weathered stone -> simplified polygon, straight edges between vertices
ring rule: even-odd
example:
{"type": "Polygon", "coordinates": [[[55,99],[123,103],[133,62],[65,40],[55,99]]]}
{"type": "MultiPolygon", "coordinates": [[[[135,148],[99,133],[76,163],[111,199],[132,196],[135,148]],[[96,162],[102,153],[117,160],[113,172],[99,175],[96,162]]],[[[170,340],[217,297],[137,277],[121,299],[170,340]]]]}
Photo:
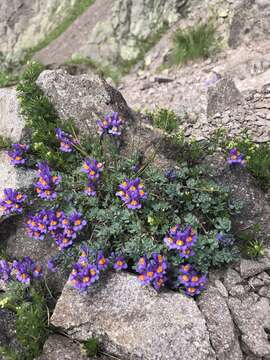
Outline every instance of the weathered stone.
{"type": "Polygon", "coordinates": [[[240,276],[238,272],[231,268],[228,268],[225,273],[224,276],[224,282],[223,282],[227,290],[230,291],[232,287],[233,287],[236,285],[241,283],[242,282],[242,278],[240,276]]]}
{"type": "MultiPolygon", "coordinates": [[[[75,360],[73,359],[80,360],[85,360],[89,359],[94,360],[97,358],[91,357],[91,358],[86,355],[82,347],[79,343],[76,343],[66,337],[58,335],[53,335],[48,338],[43,348],[43,354],[36,360],[75,360]]],[[[103,360],[103,357],[99,357],[98,359],[103,360]]]]}
{"type": "Polygon", "coordinates": [[[25,122],[20,114],[20,108],[16,90],[12,88],[2,88],[0,91],[0,136],[10,139],[14,142],[19,142],[23,135],[23,131],[25,126],[25,122]]]}
{"type": "Polygon", "coordinates": [[[220,280],[216,280],[214,283],[216,288],[217,288],[219,292],[223,297],[227,298],[228,296],[228,292],[226,288],[220,280]]]}
{"type": "Polygon", "coordinates": [[[126,273],[121,274],[112,274],[106,281],[102,281],[92,287],[87,294],[82,294],[66,285],[55,309],[51,321],[53,325],[62,327],[73,339],[84,340],[94,335],[99,338],[105,351],[126,359],[134,360],[140,358],[145,360],[164,359],[210,360],[215,358],[209,341],[209,337],[204,320],[194,300],[178,293],[170,292],[164,292],[157,294],[152,288],[143,288],[135,277],[126,273]]]}
{"type": "Polygon", "coordinates": [[[228,107],[231,108],[239,103],[243,101],[243,99],[233,80],[229,78],[225,78],[220,80],[213,85],[208,88],[208,94],[207,115],[210,117],[214,115],[223,111],[227,110],[228,107]]]}
{"type": "Polygon", "coordinates": [[[234,13],[230,28],[229,40],[228,42],[230,47],[234,48],[238,47],[244,40],[247,43],[256,40],[256,41],[269,35],[269,18],[270,6],[269,2],[264,2],[264,5],[262,6],[261,0],[243,0],[239,2],[239,3],[234,13]]]}
{"type": "Polygon", "coordinates": [[[270,355],[270,344],[268,340],[268,336],[266,329],[270,329],[270,309],[269,300],[266,298],[260,298],[254,294],[247,297],[241,301],[241,300],[234,298],[229,298],[228,304],[234,320],[241,333],[241,339],[250,354],[260,357],[265,357],[270,355]]]}
{"type": "Polygon", "coordinates": [[[265,272],[260,273],[258,276],[257,274],[257,278],[263,281],[265,285],[270,285],[270,276],[265,272]]]}
{"type": "Polygon", "coordinates": [[[200,298],[198,304],[200,309],[206,320],[207,326],[210,336],[210,340],[216,354],[218,360],[237,360],[243,358],[237,336],[235,332],[234,325],[226,302],[217,289],[211,286],[210,285],[200,298]]]}
{"type": "Polygon", "coordinates": [[[229,294],[234,297],[240,298],[241,299],[245,297],[246,295],[245,289],[243,285],[236,285],[234,286],[230,289],[229,294]]]}
{"type": "Polygon", "coordinates": [[[81,132],[88,135],[97,135],[98,127],[96,122],[97,118],[102,117],[113,111],[118,112],[125,122],[125,128],[131,121],[131,112],[120,92],[119,92],[108,84],[101,78],[93,73],[73,76],[62,70],[47,70],[41,73],[37,81],[37,85],[42,89],[52,102],[61,119],[66,120],[73,118],[76,125],[81,132]]]}
{"type": "Polygon", "coordinates": [[[268,270],[270,269],[270,259],[266,258],[261,259],[263,260],[256,260],[258,261],[253,260],[241,259],[240,268],[240,272],[242,277],[244,278],[248,278],[252,276],[256,275],[263,272],[263,271],[268,270]]]}

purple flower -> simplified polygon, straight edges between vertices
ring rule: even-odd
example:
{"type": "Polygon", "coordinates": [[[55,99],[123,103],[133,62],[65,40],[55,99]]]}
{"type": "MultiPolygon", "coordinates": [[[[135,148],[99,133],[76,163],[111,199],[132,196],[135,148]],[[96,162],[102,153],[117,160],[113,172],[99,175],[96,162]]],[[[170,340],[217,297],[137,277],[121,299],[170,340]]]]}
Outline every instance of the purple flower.
{"type": "Polygon", "coordinates": [[[137,272],[140,273],[144,272],[146,270],[148,262],[148,260],[146,256],[142,256],[144,257],[141,257],[138,261],[136,269],[137,272]]]}
{"type": "Polygon", "coordinates": [[[89,179],[88,185],[84,192],[89,196],[96,196],[97,192],[96,191],[96,183],[90,180],[89,179]]]}
{"type": "Polygon", "coordinates": [[[134,179],[136,180],[131,180],[125,179],[119,186],[120,191],[116,192],[116,196],[120,197],[121,200],[126,204],[127,208],[132,209],[139,209],[143,206],[142,205],[141,201],[147,199],[147,194],[145,190],[144,186],[139,178],[134,179]]]}
{"type": "Polygon", "coordinates": [[[26,195],[20,193],[10,188],[6,188],[5,190],[4,188],[4,195],[2,199],[0,201],[0,205],[1,209],[5,215],[12,213],[21,213],[23,209],[22,206],[23,203],[26,199],[26,195]]]}
{"type": "Polygon", "coordinates": [[[171,182],[175,181],[177,177],[176,171],[175,170],[171,168],[171,169],[166,170],[164,175],[165,175],[166,178],[171,182]]]}
{"type": "Polygon", "coordinates": [[[104,252],[102,251],[101,250],[98,254],[97,262],[97,266],[99,270],[103,270],[107,269],[107,268],[109,264],[109,259],[104,256],[104,252]]]}
{"type": "Polygon", "coordinates": [[[29,150],[29,146],[25,144],[19,144],[17,143],[12,145],[12,150],[10,151],[8,151],[8,156],[10,157],[11,161],[10,163],[15,166],[18,165],[24,164],[26,161],[23,156],[25,155],[23,154],[29,150]]]}
{"type": "Polygon", "coordinates": [[[167,280],[166,274],[167,266],[166,258],[162,255],[157,253],[153,253],[150,259],[145,256],[140,258],[137,264],[136,271],[140,273],[138,277],[139,282],[143,285],[148,285],[152,284],[156,290],[160,290],[160,288],[164,285],[167,280]]]}
{"type": "Polygon", "coordinates": [[[39,264],[34,262],[30,257],[26,257],[19,261],[15,260],[13,263],[12,267],[16,275],[16,279],[20,282],[29,285],[32,278],[41,278],[43,274],[42,268],[39,264]]]}
{"type": "Polygon", "coordinates": [[[201,291],[206,288],[205,287],[207,282],[206,276],[201,274],[194,269],[190,264],[187,263],[180,266],[180,274],[178,278],[179,282],[184,288],[184,292],[189,296],[195,296],[201,293],[201,291]]]}
{"type": "Polygon", "coordinates": [[[46,200],[54,200],[57,196],[56,192],[55,191],[55,187],[59,184],[61,180],[61,176],[54,176],[52,175],[48,165],[46,162],[43,162],[38,164],[38,168],[39,176],[38,182],[34,184],[37,193],[40,198],[46,200]]]}
{"type": "Polygon", "coordinates": [[[0,279],[6,282],[10,279],[12,267],[6,260],[0,260],[0,279]]]}
{"type": "Polygon", "coordinates": [[[73,212],[70,216],[70,220],[72,228],[75,232],[77,232],[83,229],[83,227],[85,227],[87,223],[85,219],[84,221],[81,217],[81,214],[77,212],[73,212]]]}
{"type": "Polygon", "coordinates": [[[67,133],[58,128],[55,129],[56,136],[60,142],[60,150],[63,152],[72,152],[74,144],[78,143],[78,141],[73,138],[72,135],[67,133]]]}
{"type": "Polygon", "coordinates": [[[81,263],[78,263],[74,264],[73,269],[69,278],[69,283],[75,288],[81,291],[84,291],[91,285],[99,279],[99,271],[95,265],[87,263],[84,267],[81,263]]]}
{"type": "Polygon", "coordinates": [[[92,161],[89,159],[85,159],[83,163],[83,167],[81,171],[87,173],[88,177],[88,179],[94,182],[98,180],[101,176],[102,172],[104,168],[104,163],[99,162],[95,159],[92,160],[92,161]]]}
{"type": "Polygon", "coordinates": [[[114,264],[113,266],[115,270],[119,271],[120,270],[127,269],[127,267],[128,267],[126,262],[124,258],[120,256],[115,259],[114,264]]]}
{"type": "Polygon", "coordinates": [[[99,127],[99,132],[100,136],[104,136],[102,135],[107,134],[114,136],[120,136],[121,134],[121,129],[122,121],[119,117],[119,115],[117,112],[113,112],[113,113],[106,116],[105,119],[101,120],[99,119],[98,118],[97,123],[99,127]]]}
{"type": "Polygon", "coordinates": [[[47,267],[49,271],[54,272],[58,271],[57,270],[57,267],[54,259],[52,258],[53,259],[49,259],[47,263],[47,267]]]}
{"type": "Polygon", "coordinates": [[[43,270],[40,264],[37,263],[33,265],[32,269],[32,273],[34,278],[38,278],[42,277],[43,273],[43,270]]]}
{"type": "Polygon", "coordinates": [[[169,234],[164,238],[164,242],[167,246],[169,250],[173,250],[174,249],[178,250],[181,257],[184,258],[188,258],[192,256],[194,256],[194,251],[192,250],[192,246],[196,243],[197,239],[196,233],[195,232],[190,226],[186,227],[187,228],[182,231],[181,232],[179,225],[176,225],[169,230],[169,234]]]}
{"type": "Polygon", "coordinates": [[[216,238],[220,245],[224,247],[231,246],[233,245],[235,240],[234,239],[232,235],[230,234],[226,234],[218,233],[216,236],[216,238]]]}
{"type": "Polygon", "coordinates": [[[227,161],[230,165],[238,165],[245,166],[245,164],[244,155],[236,148],[232,148],[234,149],[230,150],[230,153],[228,158],[227,161]]]}

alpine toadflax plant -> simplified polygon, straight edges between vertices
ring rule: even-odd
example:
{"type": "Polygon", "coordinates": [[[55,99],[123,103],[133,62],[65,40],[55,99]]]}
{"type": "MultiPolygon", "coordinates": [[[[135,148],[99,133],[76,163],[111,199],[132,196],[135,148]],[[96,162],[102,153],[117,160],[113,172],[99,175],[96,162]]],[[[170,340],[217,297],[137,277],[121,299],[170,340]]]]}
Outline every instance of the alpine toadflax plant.
{"type": "Polygon", "coordinates": [[[60,141],[60,150],[63,152],[72,152],[73,148],[73,146],[77,144],[78,142],[78,141],[74,139],[72,135],[65,132],[59,128],[56,128],[55,131],[57,139],[60,141]]]}
{"type": "Polygon", "coordinates": [[[5,282],[7,282],[13,278],[17,280],[18,282],[29,285],[33,279],[40,279],[43,274],[43,270],[41,265],[33,260],[29,257],[25,257],[19,261],[15,260],[12,262],[8,262],[5,260],[0,260],[0,278],[5,282]]]}
{"type": "Polygon", "coordinates": [[[113,113],[106,116],[105,117],[105,118],[101,120],[97,120],[97,123],[99,127],[99,132],[100,136],[103,136],[105,134],[107,134],[113,136],[120,136],[121,134],[121,129],[122,121],[119,117],[119,115],[117,112],[113,112],[113,113]]]}
{"type": "Polygon", "coordinates": [[[184,287],[184,291],[187,295],[191,296],[195,296],[200,294],[203,289],[204,291],[207,281],[206,275],[202,275],[193,268],[190,264],[186,263],[180,266],[180,274],[178,278],[180,284],[184,287]]]}
{"type": "Polygon", "coordinates": [[[196,243],[197,239],[197,236],[194,230],[189,226],[184,230],[182,232],[178,224],[170,229],[169,234],[164,238],[164,242],[170,251],[171,250],[178,250],[181,257],[184,258],[188,258],[194,255],[194,251],[192,250],[192,246],[196,243]]]}
{"type": "Polygon", "coordinates": [[[61,251],[73,245],[74,240],[76,239],[79,232],[85,227],[87,223],[78,212],[74,211],[69,217],[64,212],[59,210],[55,211],[51,210],[42,210],[29,218],[26,224],[29,237],[30,236],[37,240],[43,240],[47,237],[53,238],[61,251]]]}
{"type": "Polygon", "coordinates": [[[0,207],[3,212],[4,216],[12,213],[22,213],[23,209],[23,203],[24,203],[26,199],[26,195],[25,195],[10,188],[6,188],[5,190],[4,188],[4,195],[0,201],[0,207]]]}
{"type": "Polygon", "coordinates": [[[36,191],[39,197],[44,200],[54,200],[57,196],[57,195],[55,191],[56,186],[60,183],[61,179],[61,176],[57,175],[53,176],[49,167],[47,163],[43,162],[38,164],[38,168],[39,176],[38,182],[34,184],[35,188],[36,191]]]}
{"type": "Polygon", "coordinates": [[[227,160],[227,162],[231,165],[238,165],[245,166],[245,164],[244,155],[236,148],[234,148],[230,150],[229,156],[227,160]]]}
{"type": "Polygon", "coordinates": [[[84,193],[88,195],[89,196],[96,196],[97,186],[104,168],[104,163],[100,162],[99,162],[95,159],[89,160],[91,159],[85,159],[83,163],[83,167],[81,171],[86,173],[88,178],[88,183],[84,193]]]}
{"type": "Polygon", "coordinates": [[[25,144],[21,144],[17,143],[12,145],[12,150],[8,151],[7,153],[11,160],[10,163],[15,166],[25,164],[26,160],[24,157],[24,153],[28,151],[29,150],[29,146],[25,144]]]}
{"type": "Polygon", "coordinates": [[[115,194],[123,201],[127,207],[127,208],[135,210],[136,209],[140,209],[142,206],[142,200],[148,199],[147,198],[148,194],[145,190],[144,184],[142,183],[140,178],[136,178],[135,180],[131,180],[125,179],[119,186],[119,191],[115,194]]]}
{"type": "Polygon", "coordinates": [[[160,290],[161,287],[163,287],[167,279],[166,273],[167,269],[167,263],[165,257],[162,255],[157,253],[153,253],[150,259],[145,256],[140,258],[137,264],[136,270],[139,274],[138,279],[142,285],[148,285],[152,284],[156,290],[160,290]]]}

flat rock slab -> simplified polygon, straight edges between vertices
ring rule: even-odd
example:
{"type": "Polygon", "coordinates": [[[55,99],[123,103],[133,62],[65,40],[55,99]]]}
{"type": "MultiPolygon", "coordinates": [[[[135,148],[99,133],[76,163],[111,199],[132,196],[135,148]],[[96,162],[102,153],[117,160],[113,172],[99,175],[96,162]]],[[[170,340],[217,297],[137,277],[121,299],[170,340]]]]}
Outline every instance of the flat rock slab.
{"type": "Polygon", "coordinates": [[[20,107],[19,102],[17,98],[17,91],[13,88],[2,88],[0,91],[0,136],[11,139],[14,142],[19,142],[22,136],[23,130],[25,126],[25,122],[20,114],[20,107]]]}
{"type": "Polygon", "coordinates": [[[263,272],[263,271],[268,270],[270,269],[270,258],[266,257],[265,257],[257,261],[245,259],[241,259],[240,266],[240,272],[242,277],[244,278],[248,278],[252,276],[256,275],[263,272]]]}
{"type": "Polygon", "coordinates": [[[209,336],[204,319],[194,300],[179,293],[167,292],[156,293],[154,289],[142,287],[135,276],[125,273],[111,274],[105,281],[101,281],[90,289],[88,293],[81,293],[67,285],[66,285],[54,311],[51,322],[54,326],[61,327],[73,338],[82,341],[94,336],[99,338],[105,351],[125,359],[164,360],[211,360],[216,358],[209,342],[209,336]]]}
{"type": "Polygon", "coordinates": [[[207,322],[207,327],[209,331],[211,343],[216,353],[218,360],[242,360],[243,358],[238,339],[227,303],[223,296],[221,296],[218,289],[212,286],[210,286],[203,294],[199,301],[199,306],[207,322]]]}

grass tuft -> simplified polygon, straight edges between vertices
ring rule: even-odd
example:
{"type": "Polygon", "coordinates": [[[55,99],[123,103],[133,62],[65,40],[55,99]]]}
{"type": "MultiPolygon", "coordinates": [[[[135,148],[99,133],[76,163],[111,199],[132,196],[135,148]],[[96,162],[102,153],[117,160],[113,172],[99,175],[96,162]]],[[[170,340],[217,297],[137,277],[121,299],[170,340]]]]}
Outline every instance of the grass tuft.
{"type": "Polygon", "coordinates": [[[216,30],[214,25],[211,22],[207,24],[199,24],[194,27],[190,28],[184,30],[180,29],[175,32],[173,37],[173,41],[174,47],[172,57],[173,55],[173,63],[178,64],[185,63],[190,60],[195,60],[201,58],[207,58],[217,49],[216,36],[216,30]]]}

